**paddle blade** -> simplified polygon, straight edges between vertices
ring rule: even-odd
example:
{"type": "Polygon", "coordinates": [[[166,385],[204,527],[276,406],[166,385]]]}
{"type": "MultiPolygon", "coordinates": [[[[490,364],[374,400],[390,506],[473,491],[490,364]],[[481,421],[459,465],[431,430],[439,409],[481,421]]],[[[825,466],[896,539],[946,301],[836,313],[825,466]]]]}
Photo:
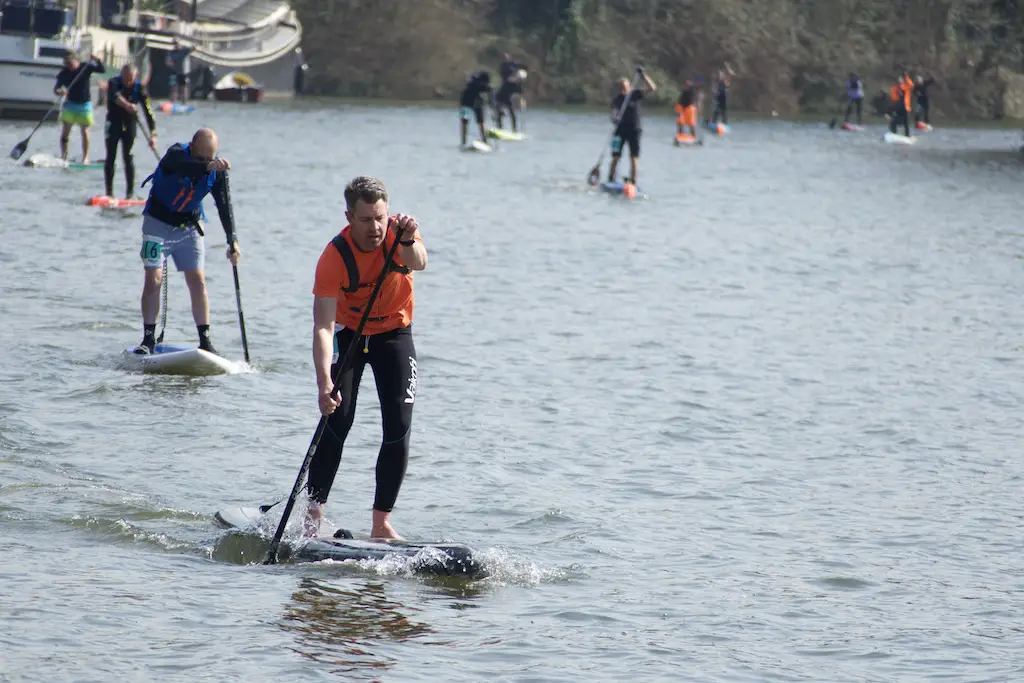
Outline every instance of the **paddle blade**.
{"type": "Polygon", "coordinates": [[[587,177],[587,181],[589,185],[595,186],[599,183],[600,179],[600,164],[594,166],[587,177]]]}
{"type": "Polygon", "coordinates": [[[27,149],[28,144],[29,140],[25,139],[17,144],[10,153],[10,158],[17,160],[24,154],[27,149]]]}
{"type": "Polygon", "coordinates": [[[836,118],[832,118],[829,123],[828,126],[830,129],[834,129],[836,125],[837,121],[837,119],[836,118]]]}

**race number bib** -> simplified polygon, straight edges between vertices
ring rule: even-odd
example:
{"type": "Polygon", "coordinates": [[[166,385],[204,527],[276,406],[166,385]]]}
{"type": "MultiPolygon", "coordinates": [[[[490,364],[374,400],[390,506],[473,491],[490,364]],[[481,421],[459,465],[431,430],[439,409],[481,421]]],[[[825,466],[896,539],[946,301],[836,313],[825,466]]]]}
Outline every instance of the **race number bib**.
{"type": "Polygon", "coordinates": [[[140,253],[142,259],[146,268],[157,268],[162,266],[164,255],[164,242],[163,238],[144,234],[142,247],[140,253]]]}

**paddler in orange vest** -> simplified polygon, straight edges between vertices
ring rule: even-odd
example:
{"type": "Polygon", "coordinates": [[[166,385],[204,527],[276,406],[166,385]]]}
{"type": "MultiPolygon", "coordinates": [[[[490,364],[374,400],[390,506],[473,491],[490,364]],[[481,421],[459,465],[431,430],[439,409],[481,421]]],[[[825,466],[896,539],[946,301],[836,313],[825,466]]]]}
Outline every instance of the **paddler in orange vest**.
{"type": "Polygon", "coordinates": [[[414,218],[404,214],[390,215],[387,190],[379,179],[360,175],[344,188],[348,225],[325,246],[315,270],[313,355],[320,412],[327,417],[327,426],[310,465],[307,481],[309,505],[303,531],[306,536],[316,536],[341,458],[342,449],[354,421],[360,379],[367,365],[372,369],[381,407],[383,436],[376,464],[376,493],[373,505],[371,538],[399,538],[390,523],[390,515],[403,481],[409,456],[412,414],[417,388],[417,364],[411,326],[413,317],[413,273],[427,266],[427,253],[414,218]],[[338,373],[337,365],[355,336],[372,291],[396,239],[399,245],[366,323],[357,340],[358,348],[354,358],[338,373]],[[336,376],[339,389],[337,399],[332,395],[336,376]]]}
{"type": "Polygon", "coordinates": [[[895,135],[898,127],[902,122],[905,137],[910,137],[909,115],[911,110],[914,84],[908,73],[904,72],[896,81],[890,89],[891,108],[890,131],[895,135]]]}
{"type": "Polygon", "coordinates": [[[678,103],[673,107],[677,114],[677,134],[675,138],[676,144],[689,144],[697,141],[698,101],[698,88],[692,80],[687,80],[683,83],[678,103]]]}

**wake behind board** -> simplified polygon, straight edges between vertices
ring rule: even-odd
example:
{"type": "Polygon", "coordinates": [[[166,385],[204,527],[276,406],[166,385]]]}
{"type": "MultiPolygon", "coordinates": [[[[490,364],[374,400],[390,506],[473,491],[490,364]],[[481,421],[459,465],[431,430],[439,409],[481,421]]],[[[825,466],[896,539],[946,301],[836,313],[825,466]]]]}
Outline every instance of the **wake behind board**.
{"type": "Polygon", "coordinates": [[[138,198],[123,199],[102,195],[97,195],[90,197],[86,202],[90,206],[105,208],[122,208],[142,206],[146,204],[147,200],[138,198]]]}
{"type": "Polygon", "coordinates": [[[465,152],[472,152],[489,153],[494,149],[489,145],[479,140],[474,140],[460,149],[465,152]]]}
{"type": "MultiPolygon", "coordinates": [[[[330,560],[339,562],[378,561],[392,558],[405,559],[414,572],[451,576],[480,576],[485,572],[468,546],[454,543],[420,543],[403,540],[372,540],[365,536],[356,536],[347,530],[339,529],[333,535],[282,543],[283,552],[291,562],[315,562],[330,560]]],[[[265,514],[257,508],[228,508],[218,511],[214,516],[215,521],[224,528],[245,531],[259,525],[265,514]]]]}
{"type": "Polygon", "coordinates": [[[521,141],[525,139],[525,134],[520,132],[497,128],[492,128],[487,131],[488,137],[507,141],[521,141]]]}
{"type": "Polygon", "coordinates": [[[908,137],[887,131],[883,136],[883,140],[885,143],[896,144],[911,145],[916,144],[917,140],[916,138],[908,137]]]}
{"type": "Polygon", "coordinates": [[[153,354],[134,354],[135,347],[128,347],[122,352],[123,365],[130,371],[147,373],[202,376],[239,373],[244,369],[244,364],[230,361],[215,354],[193,347],[185,347],[157,344],[153,354]]]}

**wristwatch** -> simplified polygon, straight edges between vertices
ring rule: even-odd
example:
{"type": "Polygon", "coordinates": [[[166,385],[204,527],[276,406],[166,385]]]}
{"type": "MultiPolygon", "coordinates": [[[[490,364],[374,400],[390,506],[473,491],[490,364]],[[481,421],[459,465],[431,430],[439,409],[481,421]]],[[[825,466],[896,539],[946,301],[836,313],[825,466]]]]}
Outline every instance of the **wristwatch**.
{"type": "Polygon", "coordinates": [[[410,239],[412,240],[404,241],[400,241],[399,243],[403,246],[413,246],[415,243],[415,239],[410,239]]]}

